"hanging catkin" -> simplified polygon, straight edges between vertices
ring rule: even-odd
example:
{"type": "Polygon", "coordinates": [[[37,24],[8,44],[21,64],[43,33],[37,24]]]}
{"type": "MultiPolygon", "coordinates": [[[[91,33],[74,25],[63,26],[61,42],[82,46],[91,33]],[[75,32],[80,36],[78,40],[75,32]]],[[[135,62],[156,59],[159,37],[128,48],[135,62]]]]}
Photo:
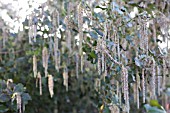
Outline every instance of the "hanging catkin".
{"type": "Polygon", "coordinates": [[[116,81],[116,93],[118,97],[119,91],[119,81],[116,81]]]}
{"type": "Polygon", "coordinates": [[[148,37],[147,30],[148,32],[146,25],[144,25],[144,38],[143,36],[144,40],[144,46],[146,51],[147,57],[148,55],[148,48],[149,50],[148,41],[148,37]]]}
{"type": "Polygon", "coordinates": [[[67,30],[67,46],[70,52],[72,51],[71,44],[71,31],[69,30],[67,30]]]}
{"type": "Polygon", "coordinates": [[[100,75],[102,70],[101,69],[101,57],[100,53],[101,49],[101,42],[99,38],[97,41],[97,51],[98,55],[97,53],[97,58],[98,62],[97,60],[98,64],[97,62],[98,74],[100,75]]]}
{"type": "Polygon", "coordinates": [[[22,103],[21,94],[20,93],[16,93],[16,97],[17,105],[17,110],[19,110],[19,113],[22,113],[22,107],[21,109],[22,103]]]}
{"type": "Polygon", "coordinates": [[[98,74],[101,75],[101,58],[99,52],[98,54],[98,64],[97,62],[98,68],[98,74]]]}
{"type": "Polygon", "coordinates": [[[145,103],[145,69],[143,67],[142,72],[142,85],[143,97],[143,103],[145,103]]]}
{"type": "Polygon", "coordinates": [[[3,42],[3,48],[7,47],[6,46],[7,38],[8,37],[7,33],[7,29],[5,27],[1,29],[4,31],[2,32],[3,42]]]}
{"type": "Polygon", "coordinates": [[[156,37],[157,39],[156,35],[156,31],[155,24],[156,24],[154,20],[153,23],[152,27],[153,33],[154,43],[156,43],[156,37]]]}
{"type": "Polygon", "coordinates": [[[102,70],[100,71],[104,72],[105,68],[105,56],[103,50],[102,53],[102,58],[101,56],[102,66],[101,64],[102,70]]]}
{"type": "Polygon", "coordinates": [[[32,19],[32,14],[30,14],[29,17],[29,43],[32,44],[32,39],[33,35],[32,24],[33,24],[32,19]]]}
{"type": "Polygon", "coordinates": [[[108,76],[107,75],[107,66],[105,61],[105,66],[104,67],[105,69],[104,74],[105,72],[104,76],[105,75],[104,77],[108,76]]]}
{"type": "Polygon", "coordinates": [[[82,31],[83,27],[83,9],[81,3],[78,5],[78,24],[79,38],[79,52],[81,60],[80,64],[81,62],[81,72],[83,72],[83,66],[84,68],[83,64],[84,66],[84,61],[82,49],[83,35],[83,29],[82,31]]]}
{"type": "Polygon", "coordinates": [[[81,63],[80,61],[81,65],[81,71],[83,74],[84,70],[84,55],[81,55],[81,63]]]}
{"type": "Polygon", "coordinates": [[[52,75],[48,75],[48,87],[51,98],[52,98],[54,94],[54,90],[53,92],[54,87],[53,76],[52,75]]]}
{"type": "MultiPolygon", "coordinates": [[[[102,38],[102,47],[103,45],[102,49],[104,49],[105,49],[106,43],[107,29],[106,23],[107,25],[107,19],[104,24],[104,36],[102,38]]],[[[104,50],[102,52],[102,72],[104,72],[105,68],[105,57],[104,50]]]]}
{"type": "Polygon", "coordinates": [[[36,42],[37,29],[37,25],[35,23],[33,26],[32,24],[33,36],[34,42],[36,42]]]}
{"type": "Polygon", "coordinates": [[[111,112],[109,113],[120,113],[120,111],[119,107],[114,104],[115,105],[111,105],[109,108],[111,112]]]}
{"type": "Polygon", "coordinates": [[[59,27],[59,14],[58,10],[54,10],[53,14],[52,15],[52,23],[55,29],[57,28],[55,27],[59,27]]]}
{"type": "Polygon", "coordinates": [[[54,56],[55,64],[55,68],[58,72],[59,70],[59,57],[60,57],[58,53],[59,49],[58,48],[58,37],[57,39],[56,35],[55,33],[54,40],[54,56]]]}
{"type": "Polygon", "coordinates": [[[66,67],[63,72],[63,84],[66,88],[66,91],[68,91],[68,69],[66,67]]]}
{"type": "Polygon", "coordinates": [[[83,24],[83,9],[81,3],[78,5],[78,24],[79,38],[79,53],[82,54],[82,49],[83,35],[83,30],[82,32],[83,24]]]}
{"type": "Polygon", "coordinates": [[[166,66],[165,59],[163,59],[163,76],[162,85],[162,89],[163,91],[166,87],[165,88],[166,84],[166,66]]]}
{"type": "Polygon", "coordinates": [[[48,75],[47,68],[48,70],[48,51],[46,47],[44,47],[42,51],[42,58],[43,66],[45,70],[45,77],[49,76],[48,75]]]}
{"type": "Polygon", "coordinates": [[[137,107],[139,110],[139,103],[140,105],[139,100],[139,94],[140,82],[140,78],[139,73],[137,68],[136,73],[136,94],[137,98],[136,96],[137,102],[137,107]]]}
{"type": "Polygon", "coordinates": [[[42,80],[40,72],[38,72],[38,74],[37,78],[39,82],[39,92],[41,96],[42,94],[42,80]]]}
{"type": "Polygon", "coordinates": [[[76,76],[78,79],[79,75],[79,55],[77,54],[75,55],[76,67],[76,76]]]}
{"type": "Polygon", "coordinates": [[[33,70],[34,76],[36,79],[37,73],[37,59],[35,55],[33,57],[33,70]]]}
{"type": "Polygon", "coordinates": [[[123,80],[123,90],[125,103],[127,112],[129,112],[130,108],[129,103],[129,95],[128,82],[128,71],[122,64],[122,68],[123,80]]]}
{"type": "Polygon", "coordinates": [[[152,91],[152,99],[155,99],[156,94],[155,91],[156,88],[155,87],[156,83],[155,85],[155,77],[156,79],[155,75],[156,77],[156,72],[155,67],[156,69],[155,62],[155,61],[153,57],[152,58],[152,63],[153,61],[152,68],[152,79],[151,77],[152,83],[151,87],[152,91]]]}
{"type": "Polygon", "coordinates": [[[70,53],[71,51],[71,31],[70,30],[71,26],[70,22],[71,24],[70,20],[69,15],[67,15],[64,20],[64,21],[66,25],[66,39],[67,47],[69,51],[70,53]]]}
{"type": "Polygon", "coordinates": [[[99,90],[101,86],[101,80],[98,78],[96,78],[95,81],[95,90],[98,91],[99,91],[99,90]]]}
{"type": "Polygon", "coordinates": [[[120,40],[118,36],[117,38],[117,50],[118,60],[120,63],[120,40]]]}
{"type": "Polygon", "coordinates": [[[157,67],[157,88],[158,96],[160,96],[161,92],[161,84],[162,76],[160,76],[160,70],[158,65],[157,67]]]}

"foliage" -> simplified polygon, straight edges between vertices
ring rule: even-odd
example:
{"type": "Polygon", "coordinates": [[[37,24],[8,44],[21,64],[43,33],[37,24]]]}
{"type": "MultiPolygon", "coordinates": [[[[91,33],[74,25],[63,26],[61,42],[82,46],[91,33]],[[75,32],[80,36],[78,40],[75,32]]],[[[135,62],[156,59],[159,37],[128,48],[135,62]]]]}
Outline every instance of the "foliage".
{"type": "MultiPolygon", "coordinates": [[[[170,58],[168,45],[164,48],[159,47],[159,43],[168,42],[169,32],[168,34],[170,20],[169,17],[169,11],[170,1],[161,2],[161,7],[158,0],[149,2],[140,0],[134,1],[121,1],[111,0],[105,1],[101,0],[97,1],[78,1],[71,2],[57,1],[57,2],[49,0],[46,4],[42,4],[39,8],[34,10],[26,19],[23,23],[24,31],[20,31],[16,34],[8,33],[7,36],[6,30],[2,29],[0,40],[1,45],[0,50],[0,73],[3,84],[5,84],[4,80],[12,79],[16,83],[20,83],[8,93],[8,98],[1,98],[6,100],[2,100],[3,105],[0,106],[0,109],[5,110],[15,111],[18,106],[16,103],[11,107],[9,102],[20,92],[22,99],[22,104],[27,104],[25,113],[35,113],[39,112],[44,113],[83,113],[94,112],[92,113],[102,112],[106,113],[131,112],[129,113],[146,112],[150,113],[155,112],[165,112],[164,108],[168,102],[168,94],[170,69],[170,58]],[[25,86],[29,95],[25,91],[23,85],[25,86]],[[162,35],[163,39],[159,39],[162,35]],[[95,11],[98,8],[99,12],[95,11]],[[158,104],[163,102],[163,105],[158,104]]],[[[3,91],[0,93],[3,97],[3,91]]],[[[7,90],[6,87],[2,89],[7,90]]]]}
{"type": "Polygon", "coordinates": [[[9,112],[13,113],[19,111],[19,109],[17,107],[18,102],[17,100],[17,96],[15,95],[19,94],[20,94],[20,95],[22,99],[22,106],[23,106],[22,110],[23,112],[25,108],[23,107],[26,105],[27,105],[29,100],[31,100],[31,98],[29,94],[25,92],[26,90],[26,89],[23,85],[19,83],[20,84],[14,84],[12,80],[13,79],[9,79],[6,81],[0,79],[0,111],[1,113],[8,112],[9,112]]]}

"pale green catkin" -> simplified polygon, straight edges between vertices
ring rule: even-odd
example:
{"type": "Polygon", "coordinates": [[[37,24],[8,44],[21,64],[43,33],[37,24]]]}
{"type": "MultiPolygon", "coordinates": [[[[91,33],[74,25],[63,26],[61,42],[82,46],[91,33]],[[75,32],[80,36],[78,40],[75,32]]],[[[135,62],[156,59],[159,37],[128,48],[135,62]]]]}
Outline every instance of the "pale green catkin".
{"type": "Polygon", "coordinates": [[[54,85],[53,76],[52,75],[48,75],[48,87],[50,94],[51,98],[52,98],[54,94],[54,90],[52,89],[54,89],[54,85]]]}
{"type": "Polygon", "coordinates": [[[36,79],[37,73],[37,59],[35,55],[33,57],[33,70],[34,76],[36,79]]]}
{"type": "Polygon", "coordinates": [[[48,70],[48,57],[49,57],[47,48],[45,46],[42,51],[42,58],[43,66],[45,70],[45,77],[49,76],[48,75],[47,68],[48,70]]]}
{"type": "Polygon", "coordinates": [[[145,103],[146,96],[145,95],[145,69],[143,67],[142,72],[142,85],[143,97],[143,103],[145,103]]]}
{"type": "Polygon", "coordinates": [[[63,84],[66,88],[66,91],[68,91],[68,69],[66,67],[63,72],[63,84]]]}

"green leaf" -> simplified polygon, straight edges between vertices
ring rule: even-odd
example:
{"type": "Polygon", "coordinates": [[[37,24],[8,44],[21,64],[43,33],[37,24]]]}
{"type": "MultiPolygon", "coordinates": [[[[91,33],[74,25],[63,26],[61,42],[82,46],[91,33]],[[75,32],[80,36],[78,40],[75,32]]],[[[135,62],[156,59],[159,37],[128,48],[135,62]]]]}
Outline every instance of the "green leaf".
{"type": "Polygon", "coordinates": [[[97,39],[98,39],[98,36],[96,32],[92,31],[89,32],[89,33],[92,38],[97,39]]]}
{"type": "Polygon", "coordinates": [[[23,93],[22,96],[22,98],[25,104],[27,104],[29,100],[32,100],[29,94],[27,93],[23,93]]]}
{"type": "Polygon", "coordinates": [[[8,111],[10,109],[6,107],[7,106],[1,105],[0,106],[0,112],[3,113],[8,111]]]}
{"type": "Polygon", "coordinates": [[[25,90],[24,86],[22,85],[24,84],[19,84],[21,83],[17,84],[14,88],[14,92],[24,92],[25,90]]]}
{"type": "Polygon", "coordinates": [[[95,51],[92,51],[90,54],[91,57],[93,58],[97,58],[97,54],[96,56],[95,51]]]}
{"type": "Polygon", "coordinates": [[[148,104],[145,104],[144,106],[147,111],[147,113],[166,113],[166,111],[164,110],[158,109],[157,107],[153,107],[148,104]]]}
{"type": "Polygon", "coordinates": [[[2,93],[0,95],[0,102],[8,102],[10,100],[10,96],[6,94],[2,93]]]}
{"type": "Polygon", "coordinates": [[[151,106],[155,106],[156,107],[161,108],[161,105],[159,104],[157,100],[151,100],[150,103],[151,106]]]}

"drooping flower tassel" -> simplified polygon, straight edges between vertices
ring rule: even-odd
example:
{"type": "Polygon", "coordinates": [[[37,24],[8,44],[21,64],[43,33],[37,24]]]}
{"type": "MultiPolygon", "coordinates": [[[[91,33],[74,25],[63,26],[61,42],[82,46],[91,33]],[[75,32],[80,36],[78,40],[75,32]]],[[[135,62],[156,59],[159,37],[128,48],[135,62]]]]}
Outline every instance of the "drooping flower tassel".
{"type": "Polygon", "coordinates": [[[137,79],[136,83],[137,81],[136,86],[136,94],[137,98],[136,96],[137,102],[137,108],[139,109],[140,104],[139,101],[139,94],[140,82],[140,78],[139,73],[137,68],[136,75],[136,81],[137,79]]]}
{"type": "Polygon", "coordinates": [[[97,62],[98,68],[98,74],[101,75],[101,60],[99,52],[98,54],[98,64],[97,62]]]}
{"type": "Polygon", "coordinates": [[[144,38],[143,36],[144,40],[143,41],[145,49],[147,55],[148,57],[148,52],[149,48],[148,43],[148,36],[147,31],[148,31],[146,27],[146,25],[144,25],[144,38]]]}
{"type": "Polygon", "coordinates": [[[33,14],[30,14],[29,17],[29,44],[32,44],[33,31],[32,27],[33,21],[32,23],[33,14]]]}
{"type": "Polygon", "coordinates": [[[76,77],[79,78],[79,55],[77,53],[75,57],[76,63],[76,77]]]}
{"type": "Polygon", "coordinates": [[[35,55],[33,57],[33,68],[34,78],[36,78],[37,74],[37,59],[35,55]]]}
{"type": "Polygon", "coordinates": [[[58,38],[56,37],[54,37],[54,58],[55,64],[55,68],[59,73],[59,56],[60,58],[58,51],[59,51],[58,46],[58,38]]]}
{"type": "Polygon", "coordinates": [[[41,96],[42,94],[42,80],[40,72],[38,72],[38,74],[37,78],[39,82],[39,92],[41,96]]]}
{"type": "Polygon", "coordinates": [[[125,103],[127,112],[129,113],[130,108],[129,101],[129,90],[128,86],[129,88],[128,83],[128,71],[123,65],[122,67],[123,81],[123,90],[125,103]]]}
{"type": "Polygon", "coordinates": [[[153,61],[152,68],[152,76],[151,81],[152,79],[151,83],[152,82],[151,86],[152,92],[152,99],[153,99],[157,98],[155,97],[156,95],[155,90],[156,92],[155,84],[156,86],[155,81],[156,76],[155,78],[156,74],[156,70],[155,69],[156,67],[154,58],[152,56],[152,63],[153,61]]]}
{"type": "Polygon", "coordinates": [[[81,3],[78,5],[78,24],[79,38],[79,53],[82,54],[82,49],[83,35],[83,30],[82,32],[83,24],[83,9],[81,3]]]}
{"type": "Polygon", "coordinates": [[[59,14],[58,10],[55,10],[52,15],[52,23],[56,30],[57,27],[59,27],[59,14]]]}
{"type": "Polygon", "coordinates": [[[63,72],[63,84],[66,88],[66,91],[68,91],[68,69],[66,67],[63,72]]]}
{"type": "Polygon", "coordinates": [[[45,77],[49,76],[48,75],[47,68],[48,70],[48,57],[49,57],[47,48],[45,46],[42,51],[42,58],[43,66],[45,70],[45,77]]]}
{"type": "Polygon", "coordinates": [[[143,97],[143,103],[145,103],[145,97],[146,99],[145,94],[145,69],[143,67],[142,72],[142,85],[143,97]]]}
{"type": "Polygon", "coordinates": [[[158,96],[160,96],[161,92],[161,86],[162,76],[160,76],[160,70],[158,65],[157,67],[157,88],[158,96]]]}
{"type": "Polygon", "coordinates": [[[48,75],[48,87],[50,94],[51,98],[52,98],[54,94],[54,89],[53,91],[54,87],[53,76],[52,75],[48,75]]]}
{"type": "Polygon", "coordinates": [[[18,93],[16,93],[16,97],[17,105],[17,110],[19,110],[19,113],[22,113],[22,100],[21,95],[18,91],[18,93]]]}
{"type": "Polygon", "coordinates": [[[166,66],[165,59],[163,59],[163,76],[162,85],[162,89],[163,91],[166,87],[165,88],[166,84],[166,66]]]}

